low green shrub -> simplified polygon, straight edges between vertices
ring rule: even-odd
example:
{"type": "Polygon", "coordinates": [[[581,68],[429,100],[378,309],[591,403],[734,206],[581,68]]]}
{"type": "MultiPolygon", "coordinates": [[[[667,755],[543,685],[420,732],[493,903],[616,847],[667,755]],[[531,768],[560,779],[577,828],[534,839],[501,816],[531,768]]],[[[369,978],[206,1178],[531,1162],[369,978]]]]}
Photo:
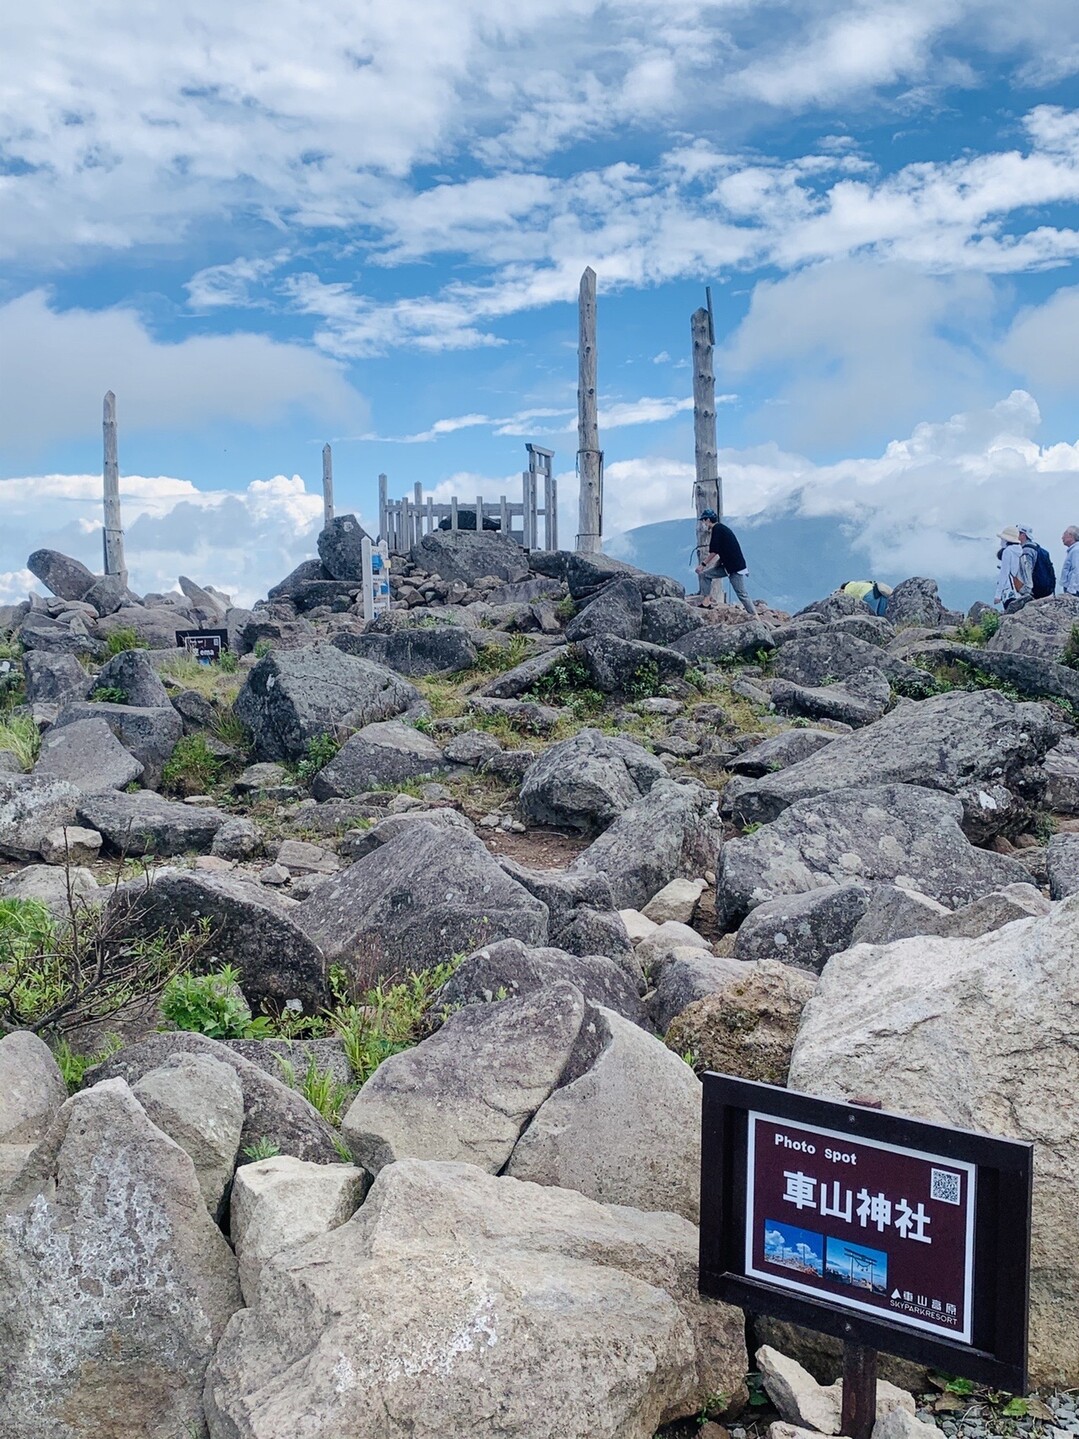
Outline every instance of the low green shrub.
{"type": "Polygon", "coordinates": [[[336,756],[342,746],[343,740],[330,732],[324,732],[310,738],[307,742],[304,757],[296,764],[296,773],[299,779],[308,782],[336,756]]]}
{"type": "Polygon", "coordinates": [[[13,754],[24,772],[32,769],[40,753],[41,736],[36,723],[31,716],[10,714],[0,719],[0,750],[13,754]]]}
{"type": "Polygon", "coordinates": [[[172,977],[164,987],[160,1005],[163,1017],[174,1029],[199,1033],[217,1040],[271,1037],[274,1032],[273,1021],[263,1015],[254,1020],[239,988],[240,974],[233,966],[226,964],[213,973],[203,975],[179,974],[172,977]]]}
{"type": "Polygon", "coordinates": [[[107,637],[105,644],[106,654],[112,657],[131,650],[149,648],[148,642],[140,637],[133,627],[122,627],[111,632],[107,637]]]}
{"type": "Polygon", "coordinates": [[[108,703],[122,705],[127,705],[127,692],[118,686],[109,685],[96,687],[91,694],[91,701],[98,703],[108,703]]]}
{"type": "Polygon", "coordinates": [[[161,786],[163,791],[178,796],[205,794],[218,780],[225,765],[224,760],[210,749],[205,736],[196,734],[184,736],[177,742],[172,754],[163,767],[161,786]]]}

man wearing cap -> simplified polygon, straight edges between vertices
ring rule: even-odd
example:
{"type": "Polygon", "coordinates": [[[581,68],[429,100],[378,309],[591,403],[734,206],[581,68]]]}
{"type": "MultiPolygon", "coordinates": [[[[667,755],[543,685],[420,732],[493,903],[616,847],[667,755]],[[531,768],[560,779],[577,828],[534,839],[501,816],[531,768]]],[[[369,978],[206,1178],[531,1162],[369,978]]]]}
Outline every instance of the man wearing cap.
{"type": "Polygon", "coordinates": [[[1031,581],[1033,599],[1040,599],[1054,596],[1056,585],[1056,575],[1049,552],[1037,543],[1030,525],[1019,523],[1015,526],[1020,536],[1020,541],[1031,557],[1032,564],[1031,581]]]}
{"type": "Polygon", "coordinates": [[[711,581],[729,577],[732,588],[749,615],[756,617],[757,612],[748,592],[745,580],[748,570],[740,545],[733,531],[719,520],[716,511],[707,508],[700,513],[699,521],[712,523],[707,559],[695,567],[701,579],[702,605],[710,606],[711,581]]]}
{"type": "Polygon", "coordinates": [[[1001,605],[1005,613],[1011,613],[1024,607],[1033,597],[1032,575],[1033,569],[1032,547],[1023,545],[1019,527],[1011,526],[1001,530],[998,536],[1003,543],[998,553],[998,574],[993,603],[1001,605]]]}

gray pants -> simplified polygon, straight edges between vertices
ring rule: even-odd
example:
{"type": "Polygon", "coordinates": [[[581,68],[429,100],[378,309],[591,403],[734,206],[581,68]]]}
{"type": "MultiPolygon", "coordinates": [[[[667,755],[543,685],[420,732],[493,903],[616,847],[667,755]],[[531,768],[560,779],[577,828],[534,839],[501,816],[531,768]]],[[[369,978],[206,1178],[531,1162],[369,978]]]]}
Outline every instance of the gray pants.
{"type": "Polygon", "coordinates": [[[755,606],[748,593],[744,574],[729,574],[720,567],[706,569],[700,576],[702,594],[710,595],[713,581],[728,579],[734,592],[749,615],[756,617],[757,613],[755,606]]]}

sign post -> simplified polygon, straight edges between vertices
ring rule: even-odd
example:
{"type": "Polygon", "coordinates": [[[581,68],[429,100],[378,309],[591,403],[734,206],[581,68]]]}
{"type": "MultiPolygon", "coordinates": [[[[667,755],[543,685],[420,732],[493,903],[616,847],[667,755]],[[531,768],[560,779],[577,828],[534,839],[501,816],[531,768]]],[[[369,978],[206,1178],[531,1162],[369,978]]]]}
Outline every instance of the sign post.
{"type": "Polygon", "coordinates": [[[1027,1388],[1027,1330],[1033,1146],[709,1073],[704,1078],[699,1288],[701,1293],[830,1334],[844,1341],[843,1435],[867,1439],[874,1422],[878,1349],[1020,1394],[1027,1388]]]}

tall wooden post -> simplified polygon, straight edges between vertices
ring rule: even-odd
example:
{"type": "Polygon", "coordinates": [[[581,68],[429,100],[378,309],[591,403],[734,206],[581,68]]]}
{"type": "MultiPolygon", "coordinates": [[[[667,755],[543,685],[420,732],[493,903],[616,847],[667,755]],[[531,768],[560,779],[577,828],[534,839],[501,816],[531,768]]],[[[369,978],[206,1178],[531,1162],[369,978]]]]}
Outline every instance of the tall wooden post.
{"type": "Polygon", "coordinates": [[[328,529],[334,522],[334,504],[332,458],[331,446],[328,442],[323,448],[322,455],[322,481],[324,508],[324,529],[328,529]]]}
{"type": "Polygon", "coordinates": [[[870,1439],[876,1420],[877,1366],[877,1351],[847,1341],[844,1345],[844,1363],[841,1432],[852,1439],[870,1439]]]}
{"type": "Polygon", "coordinates": [[[718,465],[712,323],[709,311],[702,307],[695,311],[691,318],[694,414],[695,476],[699,495],[707,490],[706,506],[715,508],[721,519],[723,513],[721,481],[718,472],[718,465]]]}
{"type": "Polygon", "coordinates": [[[110,390],[104,398],[103,417],[104,460],[103,467],[104,547],[104,566],[106,575],[116,575],[125,586],[128,576],[124,553],[124,542],[119,487],[117,425],[114,393],[110,390]]]}
{"type": "Polygon", "coordinates": [[[578,466],[580,479],[577,551],[584,553],[598,553],[602,543],[602,503],[603,457],[599,447],[597,404],[596,275],[589,266],[582,275],[579,294],[578,466]]]}

